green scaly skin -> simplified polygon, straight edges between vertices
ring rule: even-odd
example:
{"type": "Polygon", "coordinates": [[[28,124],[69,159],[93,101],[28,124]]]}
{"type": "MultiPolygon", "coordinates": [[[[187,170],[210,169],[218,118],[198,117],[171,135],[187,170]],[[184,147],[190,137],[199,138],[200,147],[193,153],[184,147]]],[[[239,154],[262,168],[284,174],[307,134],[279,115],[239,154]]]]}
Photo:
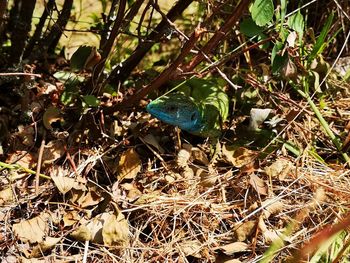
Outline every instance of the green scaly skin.
{"type": "Polygon", "coordinates": [[[221,132],[221,123],[226,120],[228,114],[229,100],[225,92],[216,84],[207,80],[194,78],[189,80],[188,80],[183,84],[174,92],[164,96],[162,96],[148,104],[147,110],[150,114],[168,124],[180,127],[181,129],[198,136],[215,138],[220,136],[221,132]]]}

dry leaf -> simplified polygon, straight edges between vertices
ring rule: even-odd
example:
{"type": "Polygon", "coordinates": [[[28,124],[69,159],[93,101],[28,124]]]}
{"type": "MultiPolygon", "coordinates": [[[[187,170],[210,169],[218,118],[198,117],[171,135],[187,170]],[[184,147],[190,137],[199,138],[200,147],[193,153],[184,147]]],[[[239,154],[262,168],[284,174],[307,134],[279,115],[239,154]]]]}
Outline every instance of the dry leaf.
{"type": "Polygon", "coordinates": [[[51,177],[54,183],[58,189],[62,194],[65,194],[73,188],[76,183],[76,180],[73,178],[61,176],[52,175],[51,177]]]}
{"type": "Polygon", "coordinates": [[[262,217],[259,218],[258,226],[262,233],[265,239],[265,241],[267,244],[271,244],[273,242],[280,242],[284,243],[283,238],[284,235],[282,234],[283,230],[269,230],[266,225],[262,217]]]}
{"type": "Polygon", "coordinates": [[[30,257],[38,257],[42,256],[43,252],[45,252],[49,251],[55,247],[56,245],[61,239],[60,237],[56,238],[52,237],[46,237],[44,241],[40,242],[39,244],[34,247],[30,255],[30,257]]]}
{"type": "Polygon", "coordinates": [[[209,172],[202,170],[204,169],[198,168],[196,172],[196,176],[197,178],[200,177],[200,185],[204,187],[211,187],[215,185],[218,179],[218,175],[217,174],[214,170],[215,169],[209,169],[209,172]]]}
{"type": "Polygon", "coordinates": [[[90,206],[94,206],[101,202],[104,198],[99,195],[96,191],[90,190],[89,191],[85,193],[86,194],[82,196],[79,203],[80,207],[85,208],[90,206]]]}
{"type": "Polygon", "coordinates": [[[177,156],[176,163],[177,161],[178,166],[183,167],[187,167],[188,165],[189,160],[191,156],[191,151],[187,149],[184,149],[184,148],[180,150],[177,156]]]}
{"type": "Polygon", "coordinates": [[[13,191],[11,187],[8,187],[0,191],[0,205],[2,205],[13,202],[15,199],[15,197],[13,191]]]}
{"type": "Polygon", "coordinates": [[[154,135],[150,134],[147,135],[143,138],[144,142],[151,145],[157,149],[159,153],[163,154],[165,151],[159,144],[158,140],[156,139],[154,135]]]}
{"type": "Polygon", "coordinates": [[[103,216],[102,215],[104,214],[100,214],[91,220],[86,222],[87,223],[81,222],[80,226],[73,231],[70,235],[77,240],[84,241],[92,241],[96,243],[102,244],[103,243],[102,232],[102,228],[104,220],[103,216]]]}
{"type": "Polygon", "coordinates": [[[129,242],[129,226],[127,221],[122,213],[118,211],[117,215],[113,214],[109,214],[106,217],[102,230],[102,234],[104,243],[106,245],[113,246],[117,245],[120,246],[127,246],[129,242]]]}
{"type": "Polygon", "coordinates": [[[234,166],[239,168],[250,163],[254,161],[256,156],[256,152],[253,151],[243,147],[236,148],[234,147],[223,145],[222,149],[222,153],[224,158],[226,161],[234,166]]]}
{"type": "Polygon", "coordinates": [[[50,215],[46,213],[41,213],[40,215],[28,220],[23,220],[19,223],[13,225],[12,229],[15,235],[16,236],[23,242],[38,243],[43,242],[44,238],[46,235],[48,231],[48,220],[50,217],[50,215]]]}
{"type": "Polygon", "coordinates": [[[118,166],[118,177],[120,180],[127,179],[134,179],[141,170],[142,164],[138,154],[136,152],[134,148],[130,148],[121,155],[118,166]]]}
{"type": "Polygon", "coordinates": [[[266,219],[270,217],[270,215],[275,214],[283,210],[284,206],[284,204],[280,201],[272,199],[268,199],[263,202],[262,203],[262,207],[264,207],[263,214],[264,212],[264,218],[266,219]]]}
{"type": "Polygon", "coordinates": [[[61,140],[52,140],[54,141],[50,141],[44,148],[43,155],[42,159],[44,164],[51,164],[58,159],[62,157],[65,153],[65,145],[63,141],[61,140]]]}
{"type": "Polygon", "coordinates": [[[200,149],[196,147],[193,147],[191,153],[193,161],[196,161],[204,165],[208,165],[209,163],[209,161],[205,153],[200,149]]]}
{"type": "Polygon", "coordinates": [[[264,169],[266,173],[269,177],[274,178],[278,177],[280,181],[281,180],[284,180],[285,178],[288,174],[293,166],[293,165],[290,161],[281,158],[281,159],[276,160],[274,163],[264,169]]]}
{"type": "Polygon", "coordinates": [[[250,112],[250,118],[249,129],[252,131],[258,131],[261,124],[266,120],[270,113],[271,113],[272,109],[266,109],[252,108],[250,112]]]}
{"type": "Polygon", "coordinates": [[[191,256],[200,259],[202,258],[202,256],[200,252],[202,248],[202,245],[200,241],[196,240],[187,240],[178,244],[182,252],[186,257],[189,256],[191,256]]]}
{"type": "Polygon", "coordinates": [[[60,110],[54,107],[49,107],[45,112],[43,116],[43,123],[45,128],[49,130],[51,130],[53,129],[51,125],[53,123],[61,120],[61,115],[60,110]]]}
{"type": "Polygon", "coordinates": [[[255,222],[257,221],[247,221],[241,224],[240,225],[240,226],[235,229],[235,233],[238,241],[245,241],[253,232],[257,223],[255,222]]]}
{"type": "Polygon", "coordinates": [[[256,175],[254,174],[250,174],[250,178],[249,182],[256,191],[258,193],[261,195],[267,195],[268,193],[268,191],[267,186],[263,180],[256,175]]]}
{"type": "Polygon", "coordinates": [[[71,226],[78,222],[81,218],[78,213],[77,211],[72,211],[65,213],[63,216],[63,223],[64,227],[71,226]]]}
{"type": "Polygon", "coordinates": [[[118,216],[108,213],[103,213],[98,215],[87,223],[81,225],[74,231],[71,234],[72,237],[78,240],[85,241],[91,241],[95,243],[101,244],[112,245],[126,245],[129,240],[128,233],[129,235],[129,228],[127,222],[122,214],[118,212],[118,216]]]}
{"type": "Polygon", "coordinates": [[[226,255],[233,255],[234,253],[247,251],[249,250],[249,246],[246,243],[242,242],[235,242],[225,245],[219,247],[218,249],[222,250],[226,255]]]}

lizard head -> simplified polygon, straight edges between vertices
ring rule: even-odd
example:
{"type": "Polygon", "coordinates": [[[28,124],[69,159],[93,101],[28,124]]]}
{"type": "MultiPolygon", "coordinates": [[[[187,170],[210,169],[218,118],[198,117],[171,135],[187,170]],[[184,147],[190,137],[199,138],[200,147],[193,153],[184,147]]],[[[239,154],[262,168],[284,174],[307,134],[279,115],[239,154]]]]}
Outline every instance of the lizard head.
{"type": "Polygon", "coordinates": [[[201,109],[190,97],[180,93],[170,94],[168,96],[164,96],[157,99],[148,104],[146,109],[151,115],[168,124],[180,127],[182,129],[189,132],[195,132],[201,130],[202,126],[202,118],[201,109]]]}

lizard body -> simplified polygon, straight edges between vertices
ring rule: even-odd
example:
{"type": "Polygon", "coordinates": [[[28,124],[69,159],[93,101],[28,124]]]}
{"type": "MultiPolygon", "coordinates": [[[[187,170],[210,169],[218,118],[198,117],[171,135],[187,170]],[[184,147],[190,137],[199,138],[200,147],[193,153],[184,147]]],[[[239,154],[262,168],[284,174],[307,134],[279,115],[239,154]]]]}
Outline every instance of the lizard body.
{"type": "Polygon", "coordinates": [[[210,81],[196,78],[188,80],[177,89],[177,91],[160,97],[148,104],[146,109],[150,114],[168,124],[180,127],[181,129],[202,137],[218,137],[221,133],[221,124],[227,118],[229,105],[229,100],[227,95],[221,88],[220,86],[210,81]]]}

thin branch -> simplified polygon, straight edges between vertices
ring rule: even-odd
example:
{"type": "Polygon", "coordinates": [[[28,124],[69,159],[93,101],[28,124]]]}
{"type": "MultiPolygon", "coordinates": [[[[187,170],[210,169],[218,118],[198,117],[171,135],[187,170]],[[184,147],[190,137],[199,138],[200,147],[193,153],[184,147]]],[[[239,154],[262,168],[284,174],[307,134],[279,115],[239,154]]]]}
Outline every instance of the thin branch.
{"type": "Polygon", "coordinates": [[[221,41],[225,39],[228,33],[234,26],[239,19],[247,8],[251,1],[249,0],[242,0],[237,7],[238,8],[234,8],[232,13],[229,18],[221,28],[217,31],[215,33],[213,36],[201,50],[201,52],[196,55],[189,63],[183,66],[182,67],[182,71],[185,72],[190,72],[194,70],[194,68],[204,60],[206,55],[211,53],[218,45],[221,41]]]}

